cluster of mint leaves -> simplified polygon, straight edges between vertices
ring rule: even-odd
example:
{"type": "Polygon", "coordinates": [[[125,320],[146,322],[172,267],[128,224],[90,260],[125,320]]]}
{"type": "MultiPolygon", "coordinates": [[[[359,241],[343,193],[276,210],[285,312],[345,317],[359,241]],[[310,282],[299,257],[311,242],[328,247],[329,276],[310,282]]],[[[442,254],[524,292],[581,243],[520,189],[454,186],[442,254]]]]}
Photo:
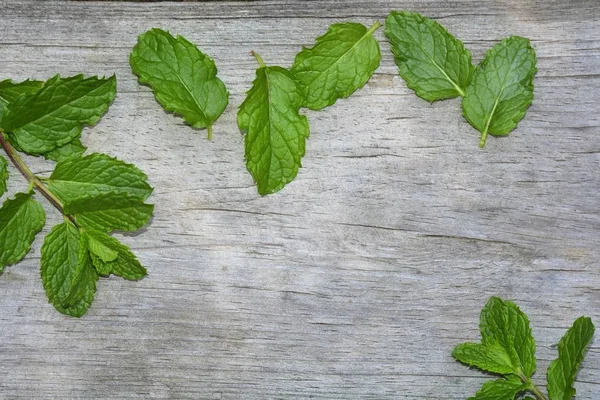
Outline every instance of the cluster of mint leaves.
{"type": "Polygon", "coordinates": [[[481,311],[480,320],[481,343],[466,343],[458,345],[451,354],[460,362],[494,374],[502,375],[501,379],[486,382],[471,400],[511,400],[518,398],[534,400],[525,394],[531,394],[538,400],[570,400],[576,393],[573,384],[579,367],[584,358],[585,352],[593,337],[595,328],[589,317],[579,317],[558,343],[558,358],[551,362],[547,370],[547,397],[537,385],[531,380],[536,370],[535,343],[527,315],[521,311],[517,305],[510,301],[503,300],[497,297],[492,297],[481,311]]]}
{"type": "MultiPolygon", "coordinates": [[[[346,98],[366,84],[379,65],[381,56],[378,43],[372,33],[381,25],[377,22],[369,29],[359,23],[348,22],[331,25],[324,35],[318,38],[313,48],[304,48],[296,56],[291,69],[275,66],[267,66],[257,53],[252,52],[259,64],[254,82],[239,110],[237,120],[240,130],[245,133],[245,155],[247,168],[257,184],[258,192],[262,195],[277,192],[296,177],[305,153],[305,142],[309,135],[309,126],[307,118],[299,113],[301,107],[320,110],[335,103],[339,99],[346,98]]],[[[155,28],[141,34],[130,56],[130,63],[140,82],[151,86],[159,103],[167,110],[182,116],[189,125],[198,128],[207,128],[209,139],[212,134],[212,126],[226,108],[228,101],[228,93],[223,83],[217,76],[217,69],[214,61],[182,36],[175,37],[163,30],[155,28]]]]}
{"type": "MultiPolygon", "coordinates": [[[[116,95],[116,78],[85,77],[81,75],[63,78],[57,75],[45,82],[28,80],[17,84],[8,79],[0,82],[0,144],[7,156],[28,182],[27,190],[18,193],[5,201],[0,209],[0,274],[6,266],[20,262],[29,251],[35,236],[42,230],[46,221],[44,208],[35,198],[36,193],[45,197],[63,216],[63,222],[53,227],[44,240],[41,250],[41,275],[43,286],[50,302],[60,312],[78,318],[87,312],[93,301],[99,277],[113,274],[129,280],[138,280],[146,275],[146,271],[129,248],[110,235],[114,231],[136,231],[145,225],[153,214],[153,205],[144,203],[153,190],[147,182],[147,176],[136,167],[102,153],[95,153],[83,156],[86,148],[80,140],[83,126],[95,124],[106,112],[116,95]],[[57,162],[49,177],[35,175],[26,164],[21,154],[44,157],[57,162]]],[[[0,155],[0,197],[7,191],[8,160],[0,155]]]]}
{"type": "Polygon", "coordinates": [[[461,96],[463,115],[468,122],[481,133],[480,146],[484,148],[488,134],[494,136],[507,136],[524,116],[533,99],[533,79],[536,73],[536,54],[528,39],[517,36],[512,36],[503,40],[491,48],[477,67],[473,67],[471,60],[471,52],[439,23],[418,13],[392,11],[387,18],[385,25],[385,34],[388,38],[401,76],[419,97],[431,102],[461,96]]]}

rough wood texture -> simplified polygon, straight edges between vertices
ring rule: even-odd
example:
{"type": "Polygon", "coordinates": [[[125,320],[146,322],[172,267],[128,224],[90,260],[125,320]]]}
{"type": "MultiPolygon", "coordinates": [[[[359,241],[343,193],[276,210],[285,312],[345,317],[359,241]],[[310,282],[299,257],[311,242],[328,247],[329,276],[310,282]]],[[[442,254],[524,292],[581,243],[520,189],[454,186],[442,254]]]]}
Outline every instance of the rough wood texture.
{"type": "MultiPolygon", "coordinates": [[[[134,284],[115,278],[101,280],[94,306],[82,320],[61,316],[48,304],[39,277],[40,234],[29,257],[0,276],[0,397],[9,399],[54,398],[137,398],[268,399],[278,398],[465,399],[490,377],[456,363],[449,354],[456,343],[478,339],[478,312],[492,294],[515,300],[530,315],[538,347],[538,380],[545,382],[544,370],[557,351],[553,345],[577,316],[587,314],[600,326],[600,116],[600,8],[597,1],[366,1],[153,3],[118,3],[0,1],[0,78],[47,78],[56,73],[118,75],[119,95],[104,119],[83,136],[91,151],[101,150],[135,163],[148,173],[155,190],[156,215],[142,234],[124,237],[149,268],[150,277],[134,284]],[[478,63],[486,49],[510,33],[530,37],[539,55],[534,104],[515,132],[505,139],[489,138],[485,151],[478,148],[478,134],[460,115],[459,100],[429,104],[416,97],[400,79],[382,31],[378,31],[383,57],[380,67],[365,89],[321,112],[307,112],[312,132],[299,177],[281,192],[261,199],[244,167],[242,138],[235,123],[236,111],[250,85],[257,64],[248,51],[257,50],[267,63],[289,66],[302,45],[308,45],[334,21],[353,20],[367,24],[384,19],[390,9],[410,9],[438,19],[471,48],[478,63]],[[182,34],[215,58],[221,75],[231,93],[230,105],[216,125],[213,142],[160,109],[149,88],[138,85],[128,66],[128,54],[138,34],[155,25],[182,34]]],[[[600,397],[600,349],[596,338],[576,382],[579,400],[600,397]]],[[[29,158],[35,172],[48,172],[49,164],[29,158]]],[[[12,191],[25,187],[13,168],[12,191]]],[[[60,217],[49,208],[46,232],[60,217]]]]}

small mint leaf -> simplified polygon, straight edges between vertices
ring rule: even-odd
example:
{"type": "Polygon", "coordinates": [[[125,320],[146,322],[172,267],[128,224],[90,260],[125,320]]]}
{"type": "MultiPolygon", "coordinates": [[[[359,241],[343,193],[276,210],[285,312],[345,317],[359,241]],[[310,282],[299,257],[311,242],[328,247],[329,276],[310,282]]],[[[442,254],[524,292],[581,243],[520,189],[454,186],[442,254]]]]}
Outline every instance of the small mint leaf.
{"type": "Polygon", "coordinates": [[[580,317],[575,321],[573,325],[560,340],[558,346],[558,358],[551,363],[547,371],[547,378],[548,382],[547,389],[551,400],[570,400],[576,393],[573,384],[580,365],[584,358],[586,349],[591,342],[594,334],[595,328],[590,318],[586,317],[580,317]]]}
{"type": "Polygon", "coordinates": [[[139,82],[151,86],[159,103],[167,110],[182,116],[187,123],[196,128],[209,128],[209,139],[212,125],[224,111],[228,103],[228,93],[223,82],[217,76],[217,69],[214,61],[182,36],[173,37],[169,32],[154,28],[139,36],[137,44],[133,49],[130,56],[130,64],[134,73],[139,76],[139,82]]]}
{"type": "Polygon", "coordinates": [[[486,382],[473,398],[471,397],[467,400],[514,400],[517,395],[527,389],[527,386],[518,379],[514,377],[506,379],[502,379],[486,382]]]}
{"type": "Polygon", "coordinates": [[[503,375],[514,374],[518,372],[513,365],[509,355],[503,347],[497,344],[493,344],[489,346],[485,346],[477,343],[464,343],[456,347],[452,353],[453,357],[459,361],[470,366],[476,367],[482,370],[503,375]]]}
{"type": "Polygon", "coordinates": [[[27,254],[36,235],[43,227],[45,223],[45,213],[43,207],[36,201],[32,197],[32,193],[17,193],[13,199],[6,200],[0,210],[0,273],[7,266],[15,263],[19,261],[27,254]]]}
{"type": "Polygon", "coordinates": [[[44,154],[44,158],[58,162],[80,157],[85,152],[86,148],[81,142],[80,138],[75,138],[70,142],[64,145],[58,147],[44,154]]]}
{"type": "Polygon", "coordinates": [[[82,75],[66,78],[61,78],[57,75],[48,81],[42,89],[33,94],[24,94],[18,97],[14,102],[7,105],[2,121],[3,129],[11,134],[11,139],[15,140],[21,150],[29,154],[38,155],[46,153],[66,144],[79,137],[83,126],[95,124],[107,110],[116,93],[116,78],[100,79],[96,77],[86,78],[82,75]]]}
{"type": "Polygon", "coordinates": [[[108,261],[102,258],[94,252],[90,252],[93,263],[99,274],[106,276],[112,273],[113,274],[128,280],[138,280],[142,278],[147,274],[146,270],[139,262],[135,256],[128,247],[119,242],[116,238],[110,236],[105,233],[96,231],[88,231],[87,235],[92,239],[106,248],[109,249],[117,255],[113,260],[108,261]]]}

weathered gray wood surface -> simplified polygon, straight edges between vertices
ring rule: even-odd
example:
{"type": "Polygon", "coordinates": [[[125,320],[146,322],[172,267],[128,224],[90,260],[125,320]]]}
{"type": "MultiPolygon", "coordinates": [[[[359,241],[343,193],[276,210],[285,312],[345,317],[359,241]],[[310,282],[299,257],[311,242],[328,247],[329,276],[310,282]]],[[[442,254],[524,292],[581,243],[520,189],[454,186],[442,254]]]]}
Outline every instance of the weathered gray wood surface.
{"type": "MultiPolygon", "coordinates": [[[[600,8],[597,1],[364,1],[168,3],[164,4],[16,1],[0,0],[0,79],[47,78],[56,73],[118,75],[119,95],[105,118],[83,136],[91,151],[101,150],[135,163],[148,173],[155,190],[156,215],[142,234],[124,237],[148,267],[151,276],[135,284],[115,278],[101,280],[93,309],[81,320],[61,316],[47,302],[39,277],[40,235],[27,259],[0,276],[0,398],[163,398],[254,399],[280,398],[465,399],[490,377],[454,362],[449,353],[457,343],[478,339],[478,312],[492,294],[515,300],[530,315],[538,347],[538,381],[557,350],[553,345],[577,316],[587,314],[600,326],[600,8]],[[255,74],[256,63],[248,51],[257,50],[268,63],[289,66],[302,45],[308,45],[334,21],[353,20],[367,24],[384,19],[390,9],[411,9],[438,19],[471,48],[478,63],[487,48],[510,33],[530,37],[539,55],[534,104],[515,132],[505,139],[489,138],[485,151],[478,148],[478,134],[461,118],[458,100],[429,104],[417,98],[399,78],[381,29],[377,33],[384,54],[380,67],[365,89],[321,112],[307,112],[312,133],[299,177],[280,193],[264,198],[258,196],[243,161],[243,142],[235,121],[236,111],[255,74]],[[138,85],[128,66],[128,54],[138,34],[155,25],[186,36],[215,58],[221,75],[231,93],[230,105],[216,125],[212,142],[160,108],[149,89],[138,85]]],[[[577,380],[578,399],[600,399],[600,341],[595,339],[577,380]]],[[[30,158],[35,172],[48,172],[50,165],[30,158]]],[[[60,217],[49,208],[47,231],[60,217]]],[[[11,191],[24,187],[23,179],[12,179],[11,191]]]]}

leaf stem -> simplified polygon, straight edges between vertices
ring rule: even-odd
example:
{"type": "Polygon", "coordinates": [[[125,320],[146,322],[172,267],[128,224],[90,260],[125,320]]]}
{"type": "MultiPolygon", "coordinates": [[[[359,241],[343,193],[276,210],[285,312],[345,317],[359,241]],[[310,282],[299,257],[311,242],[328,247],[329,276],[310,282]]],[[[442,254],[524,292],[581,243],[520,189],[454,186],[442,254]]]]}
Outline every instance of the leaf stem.
{"type": "Polygon", "coordinates": [[[480,140],[479,145],[480,148],[484,148],[485,146],[486,141],[488,133],[486,129],[484,132],[482,132],[480,140]]]}
{"type": "Polygon", "coordinates": [[[537,400],[549,400],[533,382],[530,378],[525,375],[521,373],[518,375],[522,382],[526,384],[528,389],[532,392],[537,400]]]}
{"type": "Polygon", "coordinates": [[[256,59],[260,67],[262,68],[266,67],[266,65],[261,57],[258,53],[253,50],[252,49],[251,53],[256,59]]]}
{"type": "Polygon", "coordinates": [[[27,180],[29,184],[29,190],[35,189],[40,193],[56,208],[66,217],[77,226],[78,226],[73,216],[65,214],[63,204],[41,181],[29,168],[25,163],[12,144],[7,139],[3,130],[0,129],[0,144],[9,158],[15,166],[27,180]]]}
{"type": "Polygon", "coordinates": [[[207,138],[208,140],[212,140],[213,133],[212,126],[213,125],[208,125],[207,130],[207,138]]]}
{"type": "Polygon", "coordinates": [[[369,29],[366,34],[366,35],[370,35],[376,31],[381,25],[382,24],[378,21],[376,21],[369,29]]]}

